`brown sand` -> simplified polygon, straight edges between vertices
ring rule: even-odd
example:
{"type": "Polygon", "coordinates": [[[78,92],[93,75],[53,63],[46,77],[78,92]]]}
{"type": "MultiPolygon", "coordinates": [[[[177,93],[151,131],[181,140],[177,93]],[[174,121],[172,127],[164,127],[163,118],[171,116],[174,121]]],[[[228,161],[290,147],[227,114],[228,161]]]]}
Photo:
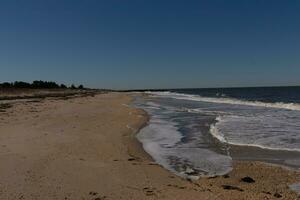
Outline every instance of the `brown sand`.
{"type": "Polygon", "coordinates": [[[228,199],[297,199],[297,195],[289,190],[287,185],[297,181],[298,173],[256,162],[243,162],[235,163],[234,169],[227,177],[203,178],[193,183],[175,176],[161,167],[152,162],[151,158],[144,152],[135,138],[136,133],[147,121],[147,115],[141,110],[133,109],[126,106],[131,100],[129,95],[116,93],[98,95],[94,97],[85,97],[63,100],[46,99],[40,102],[20,102],[0,113],[0,200],[31,199],[39,199],[43,200],[52,199],[92,200],[113,199],[185,199],[189,200],[228,199]],[[257,182],[253,183],[241,183],[240,178],[250,176],[257,182]],[[223,189],[223,185],[239,187],[232,190],[223,189]]]}

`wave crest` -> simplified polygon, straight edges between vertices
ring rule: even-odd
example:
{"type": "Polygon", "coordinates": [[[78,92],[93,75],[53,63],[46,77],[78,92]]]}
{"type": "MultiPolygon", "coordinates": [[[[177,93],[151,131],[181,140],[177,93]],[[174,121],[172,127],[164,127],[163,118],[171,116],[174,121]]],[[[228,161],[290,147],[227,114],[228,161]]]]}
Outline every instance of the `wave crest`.
{"type": "Polygon", "coordinates": [[[300,104],[298,103],[284,103],[282,102],[270,103],[258,101],[253,101],[243,100],[232,98],[227,98],[221,97],[217,98],[211,97],[205,97],[198,95],[183,94],[179,93],[169,92],[147,92],[148,94],[157,95],[162,97],[166,97],[178,99],[196,101],[208,102],[215,103],[228,104],[239,105],[254,106],[270,108],[274,108],[291,110],[295,110],[300,111],[300,104]]]}
{"type": "Polygon", "coordinates": [[[210,128],[210,132],[212,136],[220,141],[220,142],[232,145],[241,146],[256,147],[264,149],[273,150],[279,150],[300,152],[300,149],[296,148],[284,148],[282,147],[278,148],[274,147],[266,146],[259,144],[253,144],[243,143],[228,141],[224,135],[219,129],[218,126],[218,122],[219,124],[222,120],[222,117],[220,116],[219,115],[216,119],[217,122],[211,125],[210,128]]]}

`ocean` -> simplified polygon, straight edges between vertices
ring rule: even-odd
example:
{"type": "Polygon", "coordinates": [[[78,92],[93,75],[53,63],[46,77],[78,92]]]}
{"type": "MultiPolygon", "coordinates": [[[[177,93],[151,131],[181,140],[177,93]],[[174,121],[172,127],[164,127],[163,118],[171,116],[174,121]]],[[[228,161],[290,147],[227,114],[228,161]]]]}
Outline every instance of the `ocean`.
{"type": "Polygon", "coordinates": [[[231,171],[233,160],[255,160],[278,164],[298,169],[300,168],[300,87],[254,87],[252,88],[225,88],[203,89],[176,89],[160,91],[150,91],[142,96],[137,95],[134,105],[147,111],[150,117],[148,125],[141,130],[137,136],[144,148],[153,158],[159,164],[180,176],[197,179],[201,176],[208,176],[223,175],[231,171]]]}

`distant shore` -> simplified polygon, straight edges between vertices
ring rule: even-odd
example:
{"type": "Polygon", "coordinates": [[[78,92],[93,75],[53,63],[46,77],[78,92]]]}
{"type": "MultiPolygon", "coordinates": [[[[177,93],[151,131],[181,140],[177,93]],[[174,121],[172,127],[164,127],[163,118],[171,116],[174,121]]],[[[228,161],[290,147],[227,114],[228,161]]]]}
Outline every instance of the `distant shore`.
{"type": "Polygon", "coordinates": [[[82,89],[34,89],[14,88],[0,88],[0,100],[10,100],[31,99],[36,99],[40,98],[41,99],[53,97],[62,98],[66,97],[64,98],[70,97],[70,98],[74,97],[85,96],[93,95],[106,92],[105,90],[82,89]]]}
{"type": "Polygon", "coordinates": [[[194,182],[188,181],[178,177],[154,163],[150,156],[145,153],[135,136],[139,129],[146,125],[148,117],[144,111],[127,106],[132,100],[131,94],[125,93],[106,93],[96,92],[71,94],[65,91],[49,94],[42,90],[37,93],[28,93],[0,94],[0,105],[10,105],[1,107],[0,118],[0,158],[1,162],[0,171],[0,199],[86,199],[90,200],[111,199],[220,199],[297,199],[297,194],[289,189],[287,185],[299,181],[299,173],[276,166],[272,166],[259,162],[249,162],[245,161],[235,162],[233,171],[225,176],[210,178],[203,178],[194,182]],[[255,181],[252,183],[241,180],[246,177],[250,177],[255,181]],[[32,101],[32,98],[37,98],[42,97],[37,101],[32,101]],[[20,97],[23,101],[14,101],[20,97]]]}

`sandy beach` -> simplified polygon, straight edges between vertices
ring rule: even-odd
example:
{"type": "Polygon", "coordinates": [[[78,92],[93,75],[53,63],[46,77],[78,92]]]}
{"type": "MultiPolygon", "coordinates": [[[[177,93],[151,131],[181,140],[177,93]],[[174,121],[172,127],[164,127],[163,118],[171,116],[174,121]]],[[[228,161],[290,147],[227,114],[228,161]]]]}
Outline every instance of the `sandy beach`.
{"type": "Polygon", "coordinates": [[[298,195],[289,189],[288,185],[299,181],[300,173],[291,170],[258,162],[243,161],[235,162],[233,171],[226,176],[210,178],[205,178],[192,182],[178,177],[156,164],[143,150],[141,145],[135,138],[136,133],[147,123],[148,117],[144,111],[128,106],[132,100],[131,94],[123,93],[106,93],[93,96],[78,96],[71,98],[49,98],[15,101],[2,109],[0,113],[0,199],[7,200],[23,199],[30,200],[59,200],[72,200],[149,199],[177,199],[200,200],[218,199],[222,200],[263,199],[284,199],[288,200],[297,199],[298,195]],[[240,180],[248,175],[256,182],[248,183],[240,180]]]}

